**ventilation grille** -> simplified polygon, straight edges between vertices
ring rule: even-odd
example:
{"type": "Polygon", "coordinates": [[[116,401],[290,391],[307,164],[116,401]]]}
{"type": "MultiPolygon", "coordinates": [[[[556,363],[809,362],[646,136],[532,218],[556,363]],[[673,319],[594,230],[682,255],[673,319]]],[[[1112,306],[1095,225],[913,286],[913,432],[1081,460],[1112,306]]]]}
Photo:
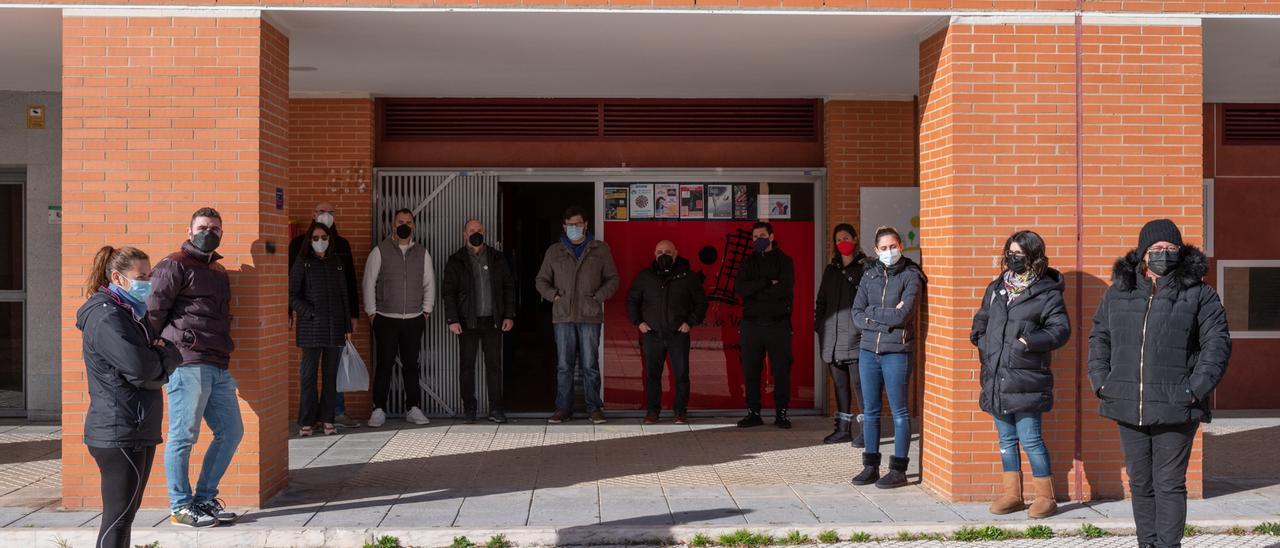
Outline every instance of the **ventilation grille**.
{"type": "Polygon", "coordinates": [[[821,132],[820,102],[814,100],[514,100],[454,99],[387,99],[382,101],[382,137],[391,140],[558,140],[706,140],[725,141],[748,140],[784,140],[817,141],[821,132]]]}
{"type": "Polygon", "coordinates": [[[1270,105],[1226,105],[1224,109],[1223,145],[1275,145],[1280,144],[1280,106],[1270,105]]]}

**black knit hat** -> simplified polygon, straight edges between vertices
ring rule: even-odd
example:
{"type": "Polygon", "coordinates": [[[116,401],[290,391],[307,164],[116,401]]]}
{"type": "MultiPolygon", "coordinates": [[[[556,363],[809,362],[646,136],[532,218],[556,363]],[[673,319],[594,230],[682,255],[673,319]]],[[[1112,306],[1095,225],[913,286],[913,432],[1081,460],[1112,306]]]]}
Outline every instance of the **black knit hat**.
{"type": "Polygon", "coordinates": [[[1166,219],[1159,219],[1150,221],[1144,225],[1140,232],[1139,239],[1138,252],[1144,255],[1150,247],[1158,242],[1165,241],[1180,247],[1184,245],[1180,231],[1173,221],[1166,219]]]}

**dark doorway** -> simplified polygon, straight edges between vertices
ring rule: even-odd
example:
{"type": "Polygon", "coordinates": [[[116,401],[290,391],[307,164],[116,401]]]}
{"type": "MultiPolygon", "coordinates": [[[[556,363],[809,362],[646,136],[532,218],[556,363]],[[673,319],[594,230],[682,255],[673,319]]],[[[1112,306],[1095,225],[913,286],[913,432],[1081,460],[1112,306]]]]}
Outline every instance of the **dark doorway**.
{"type": "Polygon", "coordinates": [[[567,207],[576,206],[587,212],[587,221],[594,225],[595,183],[520,183],[504,182],[498,185],[502,202],[502,242],[514,268],[519,299],[519,311],[513,336],[507,337],[504,352],[504,394],[508,412],[551,412],[554,408],[556,385],[556,354],[550,304],[541,298],[535,289],[535,279],[547,248],[559,239],[562,232],[562,214],[567,207]]]}

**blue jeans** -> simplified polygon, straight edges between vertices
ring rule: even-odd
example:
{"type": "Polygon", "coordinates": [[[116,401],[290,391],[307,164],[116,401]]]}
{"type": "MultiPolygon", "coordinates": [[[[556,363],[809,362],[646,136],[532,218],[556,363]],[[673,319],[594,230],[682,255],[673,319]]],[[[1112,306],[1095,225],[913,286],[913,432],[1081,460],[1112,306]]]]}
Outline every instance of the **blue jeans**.
{"type": "Polygon", "coordinates": [[[337,392],[335,400],[335,416],[345,415],[345,398],[343,392],[337,392]]]}
{"type": "Polygon", "coordinates": [[[236,395],[237,383],[227,370],[207,365],[188,365],[177,368],[171,375],[165,389],[169,399],[169,426],[164,462],[171,508],[175,510],[193,503],[204,502],[217,497],[219,482],[227,469],[243,436],[243,425],[236,395]],[[209,426],[214,436],[204,459],[196,490],[193,496],[189,475],[189,462],[191,450],[197,441],[202,417],[209,426]]]}
{"type": "Polygon", "coordinates": [[[883,406],[882,389],[887,392],[894,426],[894,457],[906,458],[909,452],[911,437],[911,421],[907,405],[910,368],[908,353],[896,353],[878,354],[861,349],[858,367],[862,388],[864,408],[863,425],[865,453],[879,453],[881,415],[883,406]]]}
{"type": "Polygon", "coordinates": [[[1026,453],[1032,469],[1033,476],[1039,478],[1051,476],[1051,469],[1049,455],[1041,435],[1041,412],[1001,414],[993,415],[999,436],[999,442],[1003,472],[1017,472],[1021,470],[1021,459],[1019,453],[1019,442],[1026,453]]]}
{"type": "Polygon", "coordinates": [[[601,324],[585,323],[555,323],[554,328],[557,350],[557,383],[556,406],[558,410],[573,411],[574,369],[580,358],[583,373],[584,395],[589,413],[603,408],[601,389],[602,381],[598,353],[601,330],[601,324]]]}

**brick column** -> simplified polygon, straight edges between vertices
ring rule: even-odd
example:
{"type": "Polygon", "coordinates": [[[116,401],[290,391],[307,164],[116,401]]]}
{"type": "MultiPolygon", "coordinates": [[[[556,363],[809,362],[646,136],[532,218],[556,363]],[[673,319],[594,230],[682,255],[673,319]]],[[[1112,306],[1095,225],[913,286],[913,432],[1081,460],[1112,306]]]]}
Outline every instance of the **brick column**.
{"type": "MultiPolygon", "coordinates": [[[[221,496],[232,506],[257,506],[282,488],[287,480],[287,400],[278,396],[288,388],[286,334],[285,214],[276,207],[276,189],[286,186],[288,150],[288,38],[261,19],[257,11],[205,13],[140,9],[121,16],[105,17],[91,10],[67,10],[63,26],[63,307],[63,494],[66,507],[100,506],[98,471],[81,440],[88,399],[79,333],[74,326],[74,313],[83,301],[81,288],[95,250],[103,244],[140,246],[156,262],[180,246],[192,212],[199,206],[214,206],[223,216],[226,235],[219,251],[232,280],[235,350],[229,367],[238,382],[246,434],[221,485],[221,496]]],[[[157,456],[143,505],[167,508],[162,450],[157,456]]],[[[205,429],[192,455],[192,473],[195,477],[211,434],[205,429]]]]}
{"type": "MultiPolygon", "coordinates": [[[[1033,229],[1045,237],[1052,265],[1068,277],[1066,298],[1073,323],[1073,341],[1054,355],[1055,407],[1044,419],[1044,436],[1051,452],[1059,497],[1086,499],[1121,495],[1123,466],[1115,424],[1097,416],[1097,402],[1084,377],[1078,394],[1075,382],[1086,361],[1077,355],[1077,341],[1087,341],[1090,320],[1108,283],[1112,261],[1136,245],[1137,230],[1150,218],[1173,217],[1190,241],[1200,240],[1201,58],[1198,22],[1164,20],[1136,26],[1086,25],[1083,30],[1084,78],[1084,210],[1076,208],[1076,126],[1075,29],[1071,18],[1045,17],[1043,21],[1002,22],[980,18],[960,18],[921,43],[921,145],[922,229],[931,235],[923,257],[930,280],[929,334],[926,342],[923,480],[927,486],[952,500],[987,500],[999,490],[1000,463],[993,420],[978,408],[978,356],[966,337],[982,291],[999,270],[996,262],[1005,238],[1016,230],[1033,229]],[[1076,267],[1077,213],[1084,219],[1082,268],[1076,267]],[[1074,303],[1083,294],[1082,311],[1074,303]]],[[[1189,490],[1201,493],[1198,448],[1189,479],[1189,490]]]]}

